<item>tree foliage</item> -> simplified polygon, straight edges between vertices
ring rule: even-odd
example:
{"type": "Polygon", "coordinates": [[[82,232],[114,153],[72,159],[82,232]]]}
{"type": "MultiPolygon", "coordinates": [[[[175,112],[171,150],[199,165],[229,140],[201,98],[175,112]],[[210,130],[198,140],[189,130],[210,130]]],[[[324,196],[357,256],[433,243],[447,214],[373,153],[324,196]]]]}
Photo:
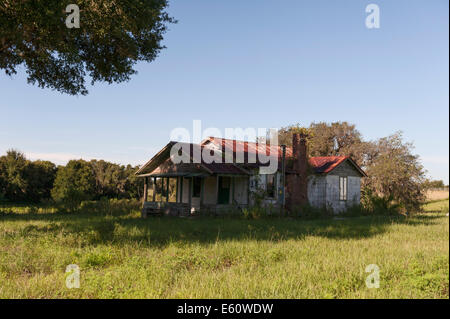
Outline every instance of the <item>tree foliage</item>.
{"type": "Polygon", "coordinates": [[[55,201],[76,202],[93,199],[97,200],[103,198],[139,198],[142,196],[143,180],[136,177],[134,173],[137,171],[137,167],[120,165],[101,160],[92,160],[88,162],[83,160],[71,160],[64,166],[59,167],[52,191],[52,197],[55,201]]]}
{"type": "Polygon", "coordinates": [[[436,189],[445,188],[446,186],[443,180],[433,180],[427,179],[424,183],[424,188],[428,190],[429,189],[436,189]]]}
{"type": "Polygon", "coordinates": [[[125,166],[101,160],[86,161],[82,160],[71,160],[64,166],[57,167],[50,161],[30,161],[20,152],[16,150],[9,150],[5,155],[0,157],[0,200],[5,200],[13,202],[36,202],[53,199],[57,201],[72,202],[76,203],[85,200],[105,198],[116,198],[139,199],[143,196],[143,179],[138,177],[134,174],[139,167],[129,165],[125,166]]]}
{"type": "Polygon", "coordinates": [[[317,123],[313,123],[308,127],[304,127],[299,124],[284,127],[279,130],[279,144],[292,145],[292,133],[300,131],[308,135],[308,156],[334,156],[344,154],[351,157],[360,165],[364,165],[365,161],[370,153],[369,151],[371,147],[370,143],[364,142],[362,139],[361,133],[357,130],[355,125],[344,122],[338,122],[330,123],[321,122],[317,123]]]}
{"type": "Polygon", "coordinates": [[[410,143],[404,143],[401,132],[398,132],[390,136],[380,139],[374,143],[375,154],[370,160],[365,167],[368,177],[364,181],[363,185],[377,195],[391,199],[400,204],[407,210],[417,210],[424,199],[424,189],[423,184],[425,180],[425,175],[423,167],[418,160],[418,156],[412,154],[413,145],[410,143]]]}
{"type": "Polygon", "coordinates": [[[59,167],[51,194],[53,199],[56,201],[79,201],[93,199],[95,192],[95,176],[89,163],[83,160],[70,160],[66,166],[59,167]]]}
{"type": "Polygon", "coordinates": [[[46,161],[30,161],[25,158],[24,154],[16,150],[9,150],[6,155],[0,157],[0,197],[13,201],[38,201],[45,198],[49,198],[56,172],[56,167],[53,163],[46,161]]]}
{"type": "Polygon", "coordinates": [[[24,65],[28,76],[28,82],[43,88],[49,88],[72,95],[87,94],[85,79],[88,75],[92,84],[99,81],[108,83],[128,81],[136,71],[132,67],[139,61],[152,62],[163,48],[161,41],[169,23],[175,22],[165,11],[168,4],[166,0],[79,0],[75,2],[80,8],[80,28],[68,29],[65,23],[67,15],[65,7],[75,1],[69,0],[1,0],[0,5],[0,67],[9,75],[15,74],[20,65],[24,65]]]}
{"type": "Polygon", "coordinates": [[[0,174],[3,181],[3,186],[0,192],[3,193],[6,198],[10,198],[17,201],[25,200],[27,186],[27,182],[25,178],[25,172],[27,164],[27,161],[24,155],[18,151],[11,149],[13,150],[8,150],[5,156],[0,157],[0,174]]]}

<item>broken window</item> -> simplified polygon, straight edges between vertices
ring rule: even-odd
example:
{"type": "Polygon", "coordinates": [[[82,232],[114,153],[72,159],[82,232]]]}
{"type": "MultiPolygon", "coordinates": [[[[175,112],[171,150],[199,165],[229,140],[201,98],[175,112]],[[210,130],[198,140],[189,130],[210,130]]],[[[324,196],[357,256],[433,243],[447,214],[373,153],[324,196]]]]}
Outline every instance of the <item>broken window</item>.
{"type": "Polygon", "coordinates": [[[347,199],[347,183],[348,185],[347,177],[339,177],[339,200],[344,201],[348,200],[347,199]]]}

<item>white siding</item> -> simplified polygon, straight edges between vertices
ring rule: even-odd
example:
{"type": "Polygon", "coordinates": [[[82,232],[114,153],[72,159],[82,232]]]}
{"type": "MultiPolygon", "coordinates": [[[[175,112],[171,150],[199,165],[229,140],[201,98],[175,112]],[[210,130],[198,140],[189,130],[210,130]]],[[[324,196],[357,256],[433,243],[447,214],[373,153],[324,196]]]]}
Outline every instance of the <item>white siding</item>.
{"type": "Polygon", "coordinates": [[[204,183],[204,198],[203,200],[204,204],[216,204],[217,202],[217,178],[214,176],[209,177],[205,178],[204,183]]]}
{"type": "Polygon", "coordinates": [[[182,202],[185,203],[189,203],[189,185],[190,179],[184,178],[183,179],[183,187],[182,202]]]}
{"type": "Polygon", "coordinates": [[[248,178],[246,177],[236,177],[234,183],[235,187],[234,198],[237,203],[243,205],[247,204],[248,188],[248,178]]]}

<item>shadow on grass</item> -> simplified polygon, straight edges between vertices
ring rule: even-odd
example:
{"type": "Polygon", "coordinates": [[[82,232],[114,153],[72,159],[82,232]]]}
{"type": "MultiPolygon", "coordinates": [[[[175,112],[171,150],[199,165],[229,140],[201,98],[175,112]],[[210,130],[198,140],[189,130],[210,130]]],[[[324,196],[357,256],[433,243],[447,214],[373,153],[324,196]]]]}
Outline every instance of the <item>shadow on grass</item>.
{"type": "Polygon", "coordinates": [[[42,221],[47,223],[43,225],[27,225],[22,230],[21,236],[35,236],[41,233],[58,233],[63,232],[68,235],[73,234],[82,238],[90,244],[126,245],[131,243],[162,248],[170,243],[177,242],[184,244],[196,243],[207,244],[212,244],[218,241],[243,241],[247,240],[264,241],[283,241],[291,239],[299,240],[313,236],[339,240],[369,238],[386,232],[388,227],[394,224],[423,225],[430,225],[435,224],[440,215],[423,214],[411,217],[397,216],[378,216],[352,217],[341,219],[323,219],[307,220],[299,218],[271,218],[255,220],[247,220],[239,218],[219,218],[207,217],[185,218],[154,217],[146,219],[139,218],[136,214],[116,216],[107,216],[100,214],[90,214],[86,213],[76,214],[58,213],[20,214],[11,213],[0,215],[0,221],[42,221]]]}

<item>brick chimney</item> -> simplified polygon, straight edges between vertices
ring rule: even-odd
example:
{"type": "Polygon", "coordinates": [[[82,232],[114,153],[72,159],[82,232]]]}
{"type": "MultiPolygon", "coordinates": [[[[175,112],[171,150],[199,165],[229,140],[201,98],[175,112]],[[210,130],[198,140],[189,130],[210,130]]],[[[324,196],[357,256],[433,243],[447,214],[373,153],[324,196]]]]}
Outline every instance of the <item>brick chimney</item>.
{"type": "Polygon", "coordinates": [[[297,133],[294,133],[292,138],[293,164],[292,169],[292,173],[287,178],[287,189],[289,200],[287,200],[287,204],[289,208],[294,210],[298,207],[307,203],[308,202],[307,195],[307,175],[308,167],[306,135],[297,133]]]}

